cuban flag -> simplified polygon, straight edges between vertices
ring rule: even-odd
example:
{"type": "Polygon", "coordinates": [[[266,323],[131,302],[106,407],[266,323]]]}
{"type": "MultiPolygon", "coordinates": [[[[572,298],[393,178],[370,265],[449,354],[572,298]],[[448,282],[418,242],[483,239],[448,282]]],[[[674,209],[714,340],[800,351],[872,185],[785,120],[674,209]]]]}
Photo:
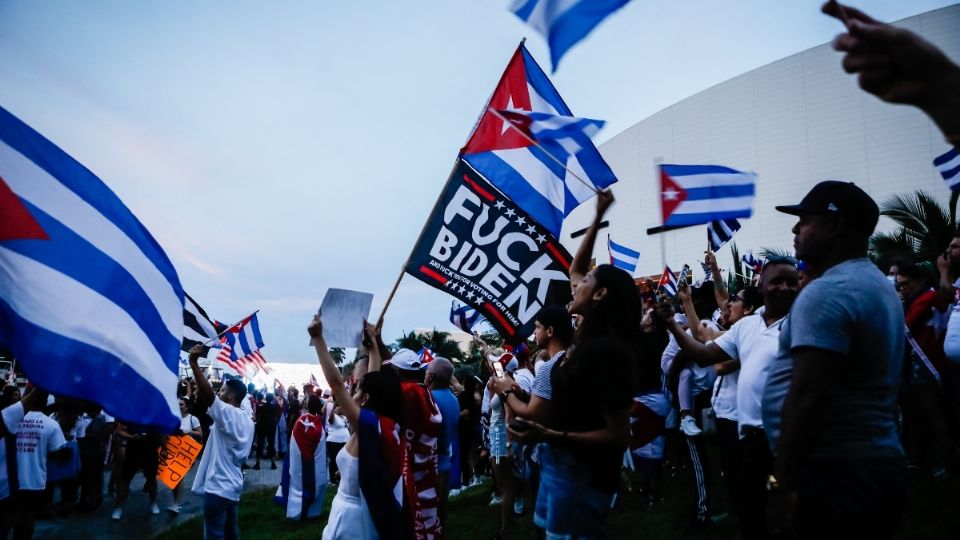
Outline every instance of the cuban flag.
{"type": "Polygon", "coordinates": [[[605,125],[605,121],[569,116],[562,116],[546,113],[511,110],[497,111],[502,116],[516,129],[540,144],[556,142],[568,155],[576,155],[585,147],[591,144],[592,137],[605,125]]]}
{"type": "Polygon", "coordinates": [[[629,449],[634,459],[662,460],[664,455],[666,418],[670,410],[670,404],[663,392],[658,390],[639,394],[634,397],[630,412],[630,438],[629,449]]]}
{"type": "Polygon", "coordinates": [[[266,362],[259,350],[265,345],[260,330],[256,312],[228,329],[221,337],[221,349],[216,360],[223,362],[243,376],[246,371],[246,366],[251,365],[255,368],[270,373],[270,369],[266,367],[266,362]]]}
{"type": "Polygon", "coordinates": [[[434,360],[435,356],[433,351],[427,347],[423,347],[418,353],[418,355],[421,361],[421,369],[425,369],[427,364],[428,364],[434,360]]]}
{"type": "Polygon", "coordinates": [[[954,191],[960,191],[960,152],[955,148],[951,148],[949,151],[936,158],[933,163],[943,178],[948,188],[954,191]]]}
{"type": "Polygon", "coordinates": [[[183,336],[181,350],[187,352],[195,345],[206,345],[212,341],[218,342],[218,335],[227,328],[217,323],[207,315],[205,311],[188,294],[184,293],[183,326],[183,336]]]}
{"type": "Polygon", "coordinates": [[[741,225],[737,219],[726,219],[722,220],[714,220],[709,223],[707,229],[707,235],[711,250],[716,252],[732,239],[736,232],[740,230],[741,225]]]}
{"type": "Polygon", "coordinates": [[[359,441],[358,450],[359,481],[362,500],[367,509],[381,540],[406,540],[408,536],[408,524],[403,513],[403,453],[400,437],[400,426],[393,420],[386,417],[378,417],[371,409],[361,409],[357,433],[359,441]]]}
{"type": "Polygon", "coordinates": [[[607,245],[610,258],[610,264],[618,268],[620,268],[632,274],[636,270],[639,260],[640,253],[625,246],[613,242],[608,234],[608,240],[607,245]]]}
{"type": "Polygon", "coordinates": [[[682,227],[710,222],[716,220],[750,217],[755,194],[756,174],[738,171],[724,166],[708,165],[672,165],[664,164],[659,166],[661,183],[661,204],[664,227],[682,227]]]}
{"type": "Polygon", "coordinates": [[[478,311],[474,308],[468,305],[459,305],[454,301],[452,301],[450,315],[450,322],[460,329],[469,333],[474,325],[482,318],[478,311]]]}
{"type": "Polygon", "coordinates": [[[748,269],[755,274],[759,274],[762,270],[764,262],[762,258],[755,258],[751,251],[741,257],[741,261],[745,266],[748,269]]]}
{"type": "Polygon", "coordinates": [[[558,141],[546,141],[536,144],[502,118],[497,111],[525,111],[572,117],[571,112],[545,74],[522,44],[514,54],[461,153],[464,160],[556,238],[560,236],[563,220],[573,209],[616,181],[615,176],[589,138],[576,154],[570,154],[558,141]],[[589,187],[569,173],[568,169],[594,187],[589,187]]]}
{"type": "Polygon", "coordinates": [[[4,109],[0,107],[0,342],[17,358],[29,379],[51,393],[96,402],[112,415],[128,422],[173,430],[179,426],[180,418],[176,394],[179,352],[183,333],[183,292],[176,271],[161,247],[134,215],[99,178],[59,148],[4,109]]]}
{"type": "Polygon", "coordinates": [[[608,16],[625,5],[630,0],[515,0],[509,9],[518,17],[531,26],[547,39],[549,45],[553,70],[555,72],[562,57],[566,52],[585,37],[608,16]]]}
{"type": "Polygon", "coordinates": [[[669,297],[675,297],[678,289],[677,280],[669,266],[666,266],[658,284],[658,290],[663,290],[669,297]]]}
{"type": "Polygon", "coordinates": [[[292,519],[310,518],[319,516],[323,511],[324,496],[329,479],[327,466],[325,422],[321,416],[307,413],[302,415],[294,424],[290,437],[289,452],[285,457],[282,477],[274,501],[286,508],[286,517],[292,519]]]}

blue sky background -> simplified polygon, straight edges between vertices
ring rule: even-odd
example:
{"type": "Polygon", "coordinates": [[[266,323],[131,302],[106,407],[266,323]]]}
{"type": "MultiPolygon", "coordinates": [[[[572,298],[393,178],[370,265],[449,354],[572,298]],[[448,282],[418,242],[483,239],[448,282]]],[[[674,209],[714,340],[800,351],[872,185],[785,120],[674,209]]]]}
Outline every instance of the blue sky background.
{"type": "MultiPolygon", "coordinates": [[[[0,104],[35,128],[100,176],[142,220],[171,256],[185,289],[216,318],[231,322],[258,308],[270,362],[315,362],[304,328],[329,286],[374,292],[374,314],[380,309],[470,129],[520,39],[527,35],[530,52],[549,70],[545,40],[507,11],[508,1],[197,2],[35,1],[0,0],[0,104]]],[[[741,73],[827,41],[843,28],[819,12],[819,2],[742,0],[723,2],[634,0],[568,53],[552,80],[575,114],[609,121],[598,143],[673,103],[741,73]]],[[[448,330],[449,297],[406,277],[387,316],[384,339],[393,340],[404,330],[436,326],[448,330]]],[[[855,4],[882,20],[896,20],[954,2],[875,0],[855,4]]]]}

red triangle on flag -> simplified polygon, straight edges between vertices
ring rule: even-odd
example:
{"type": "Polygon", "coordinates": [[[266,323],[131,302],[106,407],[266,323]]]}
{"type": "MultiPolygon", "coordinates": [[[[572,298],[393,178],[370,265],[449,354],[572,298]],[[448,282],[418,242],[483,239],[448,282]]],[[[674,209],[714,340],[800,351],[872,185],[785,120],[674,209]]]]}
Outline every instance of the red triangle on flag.
{"type": "Polygon", "coordinates": [[[678,184],[661,168],[660,172],[661,184],[661,203],[663,223],[666,224],[668,219],[679,205],[687,199],[687,193],[685,189],[678,184]]]}
{"type": "Polygon", "coordinates": [[[0,241],[32,239],[41,240],[49,240],[48,235],[17,196],[0,176],[0,214],[4,217],[0,222],[0,241]]]}
{"type": "Polygon", "coordinates": [[[488,110],[491,108],[497,110],[517,110],[532,111],[524,59],[519,47],[508,64],[488,104],[484,107],[483,112],[472,135],[462,150],[466,154],[527,147],[533,144],[521,134],[488,110]]]}

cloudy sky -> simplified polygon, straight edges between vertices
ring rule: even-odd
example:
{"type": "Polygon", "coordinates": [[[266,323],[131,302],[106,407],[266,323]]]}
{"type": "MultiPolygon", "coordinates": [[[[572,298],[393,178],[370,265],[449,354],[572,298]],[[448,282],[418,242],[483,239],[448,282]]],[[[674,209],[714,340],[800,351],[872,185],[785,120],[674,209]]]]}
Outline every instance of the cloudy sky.
{"type": "MultiPolygon", "coordinates": [[[[27,122],[100,176],[148,227],[174,261],[184,288],[216,318],[231,322],[259,308],[269,362],[314,362],[304,328],[329,286],[374,292],[374,312],[380,309],[476,117],[522,36],[543,67],[550,69],[545,41],[506,10],[509,0],[211,2],[35,1],[0,0],[0,105],[27,122]]],[[[634,0],[565,56],[553,81],[575,114],[609,121],[598,143],[674,102],[751,69],[830,40],[842,26],[820,14],[817,1],[730,0],[726,2],[634,0]]],[[[449,297],[406,277],[387,316],[384,339],[393,340],[405,329],[437,327],[448,330],[449,297]]],[[[856,4],[880,19],[894,20],[953,3],[939,0],[864,0],[856,4]]]]}

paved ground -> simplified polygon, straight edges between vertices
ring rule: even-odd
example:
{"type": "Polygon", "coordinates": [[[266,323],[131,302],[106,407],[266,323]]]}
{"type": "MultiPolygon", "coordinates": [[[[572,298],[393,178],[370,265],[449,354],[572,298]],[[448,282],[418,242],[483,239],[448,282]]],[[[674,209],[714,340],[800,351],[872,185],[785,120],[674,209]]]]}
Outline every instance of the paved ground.
{"type": "MultiPolygon", "coordinates": [[[[99,539],[106,540],[147,539],[202,512],[202,498],[190,492],[188,488],[192,485],[195,465],[184,481],[183,509],[178,516],[165,510],[172,502],[172,493],[163,484],[159,484],[158,504],[161,510],[161,515],[151,515],[149,511],[149,497],[142,491],[144,480],[139,474],[131,483],[130,495],[125,505],[123,518],[116,523],[109,518],[114,508],[114,498],[105,496],[103,506],[97,511],[86,514],[75,514],[65,517],[56,517],[51,520],[37,522],[34,539],[75,540],[99,539]]],[[[248,491],[279,486],[281,461],[277,470],[271,470],[268,462],[263,462],[259,471],[251,469],[245,470],[244,490],[248,491]]],[[[109,472],[104,478],[104,487],[109,477],[109,472]]]]}

